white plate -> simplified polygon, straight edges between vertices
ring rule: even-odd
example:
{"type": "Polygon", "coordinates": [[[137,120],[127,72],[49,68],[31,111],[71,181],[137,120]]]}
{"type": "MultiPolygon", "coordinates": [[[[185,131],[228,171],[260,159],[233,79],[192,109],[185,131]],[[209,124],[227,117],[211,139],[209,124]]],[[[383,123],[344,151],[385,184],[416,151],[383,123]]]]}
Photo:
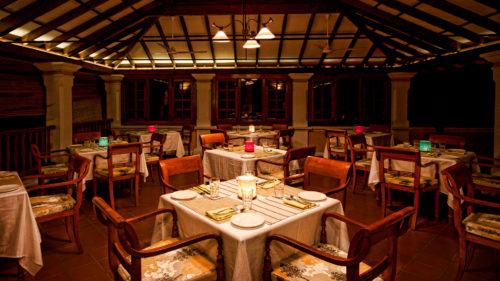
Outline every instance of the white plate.
{"type": "Polygon", "coordinates": [[[298,196],[302,199],[309,201],[321,201],[326,199],[326,195],[323,193],[315,191],[306,191],[298,193],[298,196]]]}
{"type": "Polygon", "coordinates": [[[253,213],[241,213],[231,217],[231,223],[239,227],[246,228],[252,228],[260,226],[265,222],[264,218],[261,215],[253,213]]]}
{"type": "Polygon", "coordinates": [[[5,185],[0,185],[0,193],[1,193],[17,190],[20,186],[21,185],[15,184],[9,184],[5,185]]]}
{"type": "Polygon", "coordinates": [[[246,159],[250,159],[255,158],[255,155],[251,154],[245,154],[241,155],[241,158],[246,159]]]}
{"type": "Polygon", "coordinates": [[[198,193],[194,192],[196,191],[188,190],[182,190],[180,191],[172,192],[171,197],[178,200],[188,200],[197,197],[198,193]]]}

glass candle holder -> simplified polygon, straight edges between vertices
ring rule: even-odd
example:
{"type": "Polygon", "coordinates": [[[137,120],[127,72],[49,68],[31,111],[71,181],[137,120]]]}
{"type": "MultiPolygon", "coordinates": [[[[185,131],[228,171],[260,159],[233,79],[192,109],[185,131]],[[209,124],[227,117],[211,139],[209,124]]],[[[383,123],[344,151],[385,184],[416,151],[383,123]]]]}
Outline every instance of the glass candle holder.
{"type": "Polygon", "coordinates": [[[153,125],[152,125],[148,127],[148,132],[150,133],[154,133],[156,130],[155,126],[153,125]]]}
{"type": "Polygon", "coordinates": [[[241,176],[237,177],[238,187],[238,196],[243,199],[243,189],[247,189],[251,190],[252,196],[252,198],[256,197],[256,177],[255,177],[251,175],[243,175],[245,176],[241,176]]]}
{"type": "Polygon", "coordinates": [[[363,132],[363,127],[361,126],[355,126],[355,130],[356,134],[364,133],[363,132]]]}
{"type": "Polygon", "coordinates": [[[254,133],[255,131],[255,126],[254,125],[250,125],[249,128],[249,132],[254,133]]]}
{"type": "Polygon", "coordinates": [[[252,141],[245,141],[245,152],[253,152],[254,150],[254,142],[252,141]]]}

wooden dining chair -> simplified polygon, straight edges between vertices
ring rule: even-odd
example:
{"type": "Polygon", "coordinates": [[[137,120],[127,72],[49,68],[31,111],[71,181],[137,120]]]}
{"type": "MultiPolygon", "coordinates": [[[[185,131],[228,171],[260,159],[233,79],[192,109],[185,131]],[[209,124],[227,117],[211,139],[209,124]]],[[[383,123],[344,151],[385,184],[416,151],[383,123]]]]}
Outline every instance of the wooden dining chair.
{"type": "Polygon", "coordinates": [[[434,203],[435,219],[438,220],[439,214],[439,176],[438,174],[439,166],[437,162],[432,161],[425,164],[421,164],[420,150],[398,148],[382,147],[375,147],[379,168],[378,172],[381,188],[381,197],[382,213],[385,218],[386,214],[387,204],[386,199],[389,198],[389,205],[392,205],[391,194],[391,190],[398,190],[404,192],[408,192],[413,194],[413,205],[415,208],[415,214],[412,219],[411,226],[412,230],[415,230],[420,202],[420,198],[423,193],[430,192],[434,192],[434,203]],[[433,166],[434,175],[429,177],[422,175],[421,169],[433,166]],[[407,166],[409,169],[398,169],[393,166],[407,166]],[[393,161],[399,161],[398,165],[394,165],[393,161]],[[387,161],[389,165],[384,165],[387,161]]]}
{"type": "Polygon", "coordinates": [[[140,159],[142,151],[142,143],[138,142],[133,143],[131,143],[112,145],[108,146],[107,155],[106,157],[99,154],[95,155],[93,163],[94,189],[94,196],[97,196],[97,191],[98,181],[104,181],[108,183],[109,196],[111,205],[115,209],[114,189],[113,184],[115,181],[130,180],[130,190],[131,194],[134,194],[136,208],[139,204],[139,185],[141,161],[140,159]],[[104,160],[107,164],[102,167],[98,162],[104,160]]]}
{"type": "Polygon", "coordinates": [[[82,132],[73,134],[73,143],[75,144],[82,143],[87,139],[94,141],[98,140],[101,136],[101,132],[99,131],[94,131],[90,132],[82,132]]]}
{"type": "Polygon", "coordinates": [[[437,129],[434,127],[411,127],[410,130],[409,135],[411,143],[415,145],[416,141],[424,140],[428,140],[430,135],[436,133],[437,129]]]}
{"type": "Polygon", "coordinates": [[[181,129],[181,132],[180,132],[183,144],[187,155],[191,155],[191,145],[193,137],[194,127],[193,125],[189,124],[184,124],[181,129]]]}
{"type": "Polygon", "coordinates": [[[287,150],[293,148],[292,143],[292,138],[294,134],[295,130],[293,129],[285,129],[283,130],[279,130],[275,137],[276,141],[276,148],[284,150],[287,150]]]}
{"type": "MultiPolygon", "coordinates": [[[[79,211],[82,203],[83,193],[82,195],[83,180],[89,172],[90,164],[90,160],[84,157],[75,154],[70,161],[66,175],[66,180],[62,182],[43,184],[27,188],[26,190],[30,196],[29,198],[36,221],[40,224],[45,222],[63,218],[65,219],[66,231],[71,241],[76,243],[79,253],[84,252],[80,242],[79,231],[79,211]],[[41,191],[47,191],[49,190],[53,193],[49,195],[39,195],[41,191]],[[39,194],[31,195],[36,192],[39,194]],[[60,193],[62,189],[64,192],[60,193]]],[[[35,178],[42,175],[23,176],[23,180],[30,178],[35,178]]]]}
{"type": "Polygon", "coordinates": [[[273,131],[284,130],[288,129],[288,124],[279,123],[275,123],[271,125],[273,131]]]}
{"type": "Polygon", "coordinates": [[[200,143],[202,147],[202,152],[201,154],[203,157],[205,150],[209,149],[213,149],[217,147],[218,146],[224,146],[226,143],[226,138],[224,134],[222,133],[215,133],[211,134],[208,134],[200,135],[200,143]]]}
{"type": "Polygon", "coordinates": [[[352,191],[354,194],[356,186],[358,174],[363,173],[363,178],[362,182],[363,189],[366,184],[367,175],[368,175],[371,169],[371,165],[372,159],[368,157],[368,152],[374,153],[374,150],[369,148],[366,141],[365,135],[361,133],[362,134],[348,135],[347,138],[347,142],[351,155],[350,157],[353,169],[353,187],[352,191]]]}
{"type": "Polygon", "coordinates": [[[310,146],[306,147],[289,149],[280,161],[274,161],[267,159],[257,159],[255,162],[255,175],[261,178],[268,179],[284,179],[285,184],[294,186],[298,185],[302,185],[304,176],[303,168],[305,161],[308,156],[314,156],[316,147],[314,146],[310,146]],[[294,170],[290,172],[290,164],[293,160],[296,166],[294,170]]]}
{"type": "Polygon", "coordinates": [[[429,137],[429,141],[433,144],[437,145],[441,143],[445,143],[447,147],[453,147],[463,149],[465,148],[466,141],[466,137],[451,135],[447,135],[431,134],[429,137]]]}
{"type": "Polygon", "coordinates": [[[319,157],[307,157],[304,166],[304,180],[303,189],[317,191],[321,192],[328,196],[338,193],[343,192],[343,196],[341,197],[342,205],[345,211],[346,205],[346,190],[350,183],[352,176],[352,163],[338,160],[321,158],[319,157]]]}
{"type": "Polygon", "coordinates": [[[338,129],[325,129],[325,135],[328,153],[329,158],[336,159],[340,158],[344,158],[344,161],[348,161],[347,143],[346,141],[347,131],[338,129]]]}
{"type": "Polygon", "coordinates": [[[164,193],[168,193],[172,191],[176,191],[190,188],[204,183],[204,177],[210,178],[209,176],[204,174],[204,172],[201,157],[197,155],[167,159],[159,161],[160,169],[160,181],[164,189],[164,193]]]}
{"type": "Polygon", "coordinates": [[[159,160],[165,159],[164,150],[164,145],[167,139],[167,135],[154,132],[151,136],[150,142],[143,145],[143,149],[149,148],[149,153],[145,153],[146,163],[149,168],[151,178],[154,183],[153,166],[158,166],[159,160]]]}
{"type": "Polygon", "coordinates": [[[264,263],[263,280],[344,280],[348,281],[369,280],[381,281],[381,273],[384,281],[394,281],[396,277],[398,238],[408,231],[410,218],[414,212],[414,208],[407,207],[387,217],[368,225],[360,223],[338,213],[328,212],[322,215],[320,243],[316,245],[311,246],[283,235],[277,234],[271,235],[266,239],[264,263]],[[327,219],[334,219],[354,226],[360,229],[354,235],[350,242],[349,249],[345,252],[334,245],[327,243],[326,223],[327,219]],[[274,269],[271,257],[271,246],[278,243],[293,247],[298,252],[280,261],[274,269]],[[382,242],[387,243],[385,254],[376,260],[375,264],[371,266],[364,262],[373,246],[382,242]]]}
{"type": "Polygon", "coordinates": [[[44,184],[46,179],[55,179],[66,176],[68,172],[68,166],[72,155],[65,150],[57,150],[49,152],[41,152],[39,148],[36,144],[31,144],[31,152],[35,158],[36,164],[36,170],[38,175],[37,179],[39,184],[44,184]],[[54,162],[54,159],[58,159],[59,163],[54,162]]]}
{"type": "Polygon", "coordinates": [[[498,223],[500,220],[499,210],[500,212],[500,202],[496,202],[481,200],[475,198],[476,185],[474,183],[469,169],[464,163],[459,163],[445,169],[441,172],[443,176],[444,183],[447,189],[453,196],[453,201],[454,225],[458,233],[459,250],[458,269],[456,277],[456,281],[460,281],[462,278],[467,266],[471,262],[476,244],[500,250],[500,227],[498,223]],[[491,213],[485,213],[484,208],[489,208],[491,213]],[[478,212],[477,207],[483,207],[482,212],[478,212]]]}
{"type": "Polygon", "coordinates": [[[471,170],[473,171],[472,176],[473,181],[476,186],[476,188],[481,189],[490,193],[500,193],[500,176],[492,174],[495,170],[500,169],[500,165],[495,163],[500,163],[500,159],[496,159],[492,157],[480,155],[475,156],[477,157],[471,159],[470,166],[471,170]],[[477,170],[474,168],[478,168],[477,170]]]}
{"type": "Polygon", "coordinates": [[[370,124],[368,127],[368,131],[375,131],[387,133],[390,133],[390,126],[385,124],[370,124]]]}
{"type": "Polygon", "coordinates": [[[224,280],[225,276],[223,257],[223,246],[221,236],[215,233],[202,233],[182,239],[178,238],[177,217],[175,210],[168,208],[159,209],[127,219],[124,218],[112,208],[100,197],[94,197],[92,201],[97,218],[108,230],[108,261],[114,280],[128,280],[132,281],[149,280],[224,280]],[[140,222],[158,215],[171,215],[173,219],[171,235],[146,247],[140,239],[137,226],[140,222]],[[217,246],[216,254],[214,258],[215,263],[194,245],[207,240],[214,240],[217,246]]]}

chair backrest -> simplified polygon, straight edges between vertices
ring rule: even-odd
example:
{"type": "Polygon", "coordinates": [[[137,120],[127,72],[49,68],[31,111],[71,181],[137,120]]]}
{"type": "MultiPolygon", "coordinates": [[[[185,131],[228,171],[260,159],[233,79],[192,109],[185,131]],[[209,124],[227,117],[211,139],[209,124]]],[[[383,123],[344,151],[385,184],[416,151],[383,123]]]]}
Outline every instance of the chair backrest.
{"type": "MultiPolygon", "coordinates": [[[[370,251],[370,248],[382,241],[387,241],[386,254],[382,257],[368,270],[362,273],[363,277],[368,276],[373,276],[373,278],[367,278],[362,280],[371,280],[383,273],[383,279],[388,281],[395,280],[396,270],[397,252],[398,238],[402,235],[407,232],[410,226],[410,220],[415,211],[414,207],[407,207],[394,213],[363,228],[356,232],[351,240],[347,258],[353,258],[360,261],[364,259],[370,251]]],[[[349,278],[352,276],[359,276],[359,267],[348,267],[346,272],[347,276],[347,280],[355,280],[349,278]]]]}
{"type": "Polygon", "coordinates": [[[294,134],[294,129],[287,129],[283,130],[279,130],[276,136],[277,149],[278,148],[283,147],[285,147],[288,149],[292,148],[292,138],[294,134]]]}
{"type": "Polygon", "coordinates": [[[226,139],[224,134],[222,133],[215,133],[211,134],[208,134],[200,135],[200,143],[202,147],[202,156],[204,152],[207,149],[215,148],[217,146],[222,146],[226,143],[226,139]]]}
{"type": "Polygon", "coordinates": [[[200,155],[194,155],[184,157],[167,159],[159,161],[160,165],[160,179],[165,191],[163,192],[167,193],[169,188],[172,188],[178,190],[186,189],[203,183],[203,167],[200,155]]]}
{"type": "Polygon", "coordinates": [[[288,124],[276,123],[274,124],[272,124],[272,130],[276,131],[279,130],[284,130],[288,129],[288,124]]]}
{"type": "Polygon", "coordinates": [[[429,140],[432,144],[436,144],[443,143],[449,146],[457,147],[463,149],[465,148],[465,143],[466,141],[465,137],[452,135],[446,135],[432,134],[429,136],[429,140]]]}
{"type": "Polygon", "coordinates": [[[153,133],[150,140],[150,144],[151,152],[152,154],[154,152],[159,154],[161,160],[162,158],[163,160],[163,156],[164,142],[165,144],[167,138],[167,134],[165,134],[155,133],[157,132],[153,133]]]}
{"type": "Polygon", "coordinates": [[[313,190],[323,192],[328,192],[334,187],[346,186],[349,184],[352,174],[352,163],[336,160],[317,157],[307,157],[304,166],[304,190],[313,190]]]}
{"type": "Polygon", "coordinates": [[[396,160],[405,161],[411,163],[410,165],[414,167],[412,171],[402,171],[403,173],[410,174],[414,179],[414,188],[418,189],[420,185],[420,175],[421,171],[420,158],[420,150],[398,148],[390,147],[375,147],[377,160],[378,160],[379,172],[378,170],[380,183],[384,186],[386,184],[385,179],[385,173],[396,173],[401,171],[394,169],[394,165],[390,165],[392,160],[396,160]],[[387,159],[389,161],[389,165],[385,165],[389,168],[384,168],[384,164],[387,159]]]}
{"type": "Polygon", "coordinates": [[[467,207],[467,214],[471,214],[474,210],[474,206],[468,202],[463,200],[465,197],[474,198],[474,185],[472,176],[469,168],[463,163],[458,163],[441,171],[443,181],[446,188],[450,193],[453,197],[453,209],[455,216],[460,219],[455,219],[455,226],[459,231],[463,228],[462,223],[464,208],[467,207]]]}
{"type": "Polygon", "coordinates": [[[326,129],[325,131],[325,135],[327,146],[328,151],[330,156],[332,153],[332,149],[335,145],[339,146],[343,146],[343,153],[345,161],[347,161],[347,144],[346,140],[347,134],[347,130],[335,129],[326,129]]]}
{"type": "Polygon", "coordinates": [[[217,124],[216,127],[217,129],[226,130],[232,130],[233,127],[232,124],[217,124]]]}
{"type": "Polygon", "coordinates": [[[99,139],[101,136],[101,132],[99,131],[93,131],[91,132],[84,132],[76,133],[72,136],[74,137],[73,141],[75,144],[84,142],[84,140],[89,139],[93,141],[99,139]]]}
{"type": "Polygon", "coordinates": [[[371,131],[378,131],[386,133],[389,133],[390,131],[390,126],[385,124],[371,124],[368,126],[368,130],[371,131]]]}
{"type": "Polygon", "coordinates": [[[83,196],[82,192],[83,190],[83,180],[89,172],[90,168],[90,159],[81,156],[76,154],[72,156],[68,168],[68,181],[74,181],[75,184],[69,185],[68,195],[72,193],[72,186],[77,186],[75,191],[76,195],[76,204],[74,208],[76,210],[80,208],[82,202],[83,196]]]}
{"type": "Polygon", "coordinates": [[[357,160],[357,156],[361,156],[363,160],[367,158],[367,152],[358,149],[367,149],[367,144],[366,139],[364,134],[360,133],[360,134],[349,135],[346,137],[346,141],[348,146],[351,153],[351,162],[353,163],[357,160]]]}
{"type": "MultiPolygon", "coordinates": [[[[307,146],[309,147],[295,148],[289,149],[285,155],[284,156],[284,163],[288,164],[292,161],[296,160],[298,165],[297,166],[298,170],[295,172],[300,173],[302,173],[306,158],[308,158],[308,156],[314,156],[316,147],[314,146],[307,146]]],[[[290,176],[289,165],[284,166],[284,176],[286,177],[290,176]]]]}
{"type": "Polygon", "coordinates": [[[410,141],[414,144],[416,140],[428,140],[430,135],[437,132],[437,129],[434,127],[411,127],[410,130],[410,141]]]}
{"type": "MultiPolygon", "coordinates": [[[[112,145],[108,146],[108,154],[107,158],[108,174],[110,178],[113,177],[113,168],[121,166],[135,166],[135,173],[129,175],[139,175],[141,163],[140,156],[142,152],[142,142],[132,142],[134,143],[129,143],[112,145]],[[117,162],[116,158],[120,158],[117,162]]],[[[93,164],[96,165],[96,163],[93,164]]]]}

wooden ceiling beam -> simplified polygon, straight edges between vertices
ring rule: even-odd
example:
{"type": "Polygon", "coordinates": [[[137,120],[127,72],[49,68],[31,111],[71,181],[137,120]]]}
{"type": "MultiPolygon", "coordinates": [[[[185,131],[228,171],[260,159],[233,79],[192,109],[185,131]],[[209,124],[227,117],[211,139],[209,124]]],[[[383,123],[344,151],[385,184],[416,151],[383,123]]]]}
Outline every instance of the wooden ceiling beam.
{"type": "Polygon", "coordinates": [[[53,30],[67,22],[81,15],[102,4],[108,1],[106,0],[90,0],[89,2],[83,3],[79,6],[60,16],[42,25],[36,29],[27,34],[28,35],[23,36],[22,41],[31,41],[53,30]]]}
{"type": "Polygon", "coordinates": [[[301,49],[299,54],[298,63],[299,67],[301,64],[301,63],[306,46],[309,39],[310,32],[316,15],[315,13],[312,13],[309,20],[304,38],[303,45],[302,43],[301,49]]]}
{"type": "Polygon", "coordinates": [[[447,1],[437,0],[423,0],[422,2],[440,10],[450,13],[465,20],[488,29],[498,34],[500,31],[500,23],[499,23],[481,15],[479,15],[452,3],[447,1]]]}
{"type": "Polygon", "coordinates": [[[475,0],[478,2],[484,5],[488,6],[497,10],[500,11],[500,1],[496,0],[475,0]]]}
{"type": "Polygon", "coordinates": [[[213,65],[216,66],[216,61],[214,49],[212,37],[209,20],[207,15],[205,15],[204,18],[205,27],[208,35],[209,42],[211,54],[213,61],[213,65]]]}
{"type": "Polygon", "coordinates": [[[401,12],[424,21],[428,23],[448,31],[452,32],[457,35],[468,39],[479,44],[482,40],[481,36],[471,31],[449,22],[440,18],[424,12],[414,8],[401,2],[390,0],[375,0],[379,2],[401,12]]]}
{"type": "Polygon", "coordinates": [[[193,64],[193,66],[197,67],[196,66],[196,59],[194,53],[193,47],[192,46],[187,28],[185,21],[184,16],[179,16],[180,21],[182,28],[190,54],[193,64]]]}
{"type": "Polygon", "coordinates": [[[38,0],[5,17],[0,20],[0,36],[3,36],[40,16],[49,11],[63,4],[69,0],[53,0],[49,1],[43,0],[38,0]]]}
{"type": "Polygon", "coordinates": [[[277,59],[277,66],[279,67],[280,62],[281,58],[283,44],[283,40],[286,34],[285,35],[287,23],[288,18],[288,14],[284,14],[284,17],[282,26],[282,30],[281,32],[279,45],[277,59]]]}
{"type": "Polygon", "coordinates": [[[84,38],[82,43],[78,42],[73,43],[67,48],[67,52],[69,56],[75,56],[80,52],[85,50],[93,46],[100,41],[113,35],[119,33],[140,21],[144,19],[145,16],[154,9],[159,7],[161,5],[165,5],[160,1],[153,1],[135,12],[123,17],[111,24],[89,35],[84,38]]]}
{"type": "Polygon", "coordinates": [[[146,54],[146,55],[148,58],[152,66],[152,68],[154,68],[156,67],[155,62],[153,59],[153,58],[149,49],[144,41],[140,41],[140,44],[146,54]]]}
{"type": "MultiPolygon", "coordinates": [[[[123,58],[129,56],[129,53],[135,46],[143,37],[147,31],[151,28],[154,23],[152,20],[151,24],[147,25],[137,34],[133,37],[129,39],[130,44],[126,47],[126,49],[121,52],[117,53],[109,59],[113,61],[118,60],[123,60],[123,58]]],[[[130,57],[129,59],[132,65],[133,61],[130,57]]]]}
{"type": "Polygon", "coordinates": [[[231,20],[232,26],[231,24],[233,36],[233,45],[234,57],[235,67],[239,66],[238,65],[238,60],[236,44],[236,35],[235,22],[235,18],[233,13],[231,16],[231,20]]]}
{"type": "MultiPolygon", "coordinates": [[[[328,46],[331,46],[332,42],[336,35],[344,17],[344,14],[340,14],[335,23],[334,27],[331,32],[328,41],[328,46]]],[[[322,53],[320,60],[318,64],[318,67],[321,67],[323,64],[327,54],[326,53],[322,53]]],[[[357,32],[355,36],[359,35],[358,34],[357,32]]]]}
{"type": "Polygon", "coordinates": [[[361,16],[373,18],[387,25],[402,31],[413,36],[441,47],[450,51],[453,51],[457,49],[457,42],[434,32],[423,27],[400,18],[359,1],[338,0],[343,4],[342,6],[354,13],[360,13],[361,16]]]}
{"type": "Polygon", "coordinates": [[[160,20],[156,21],[155,25],[159,34],[160,34],[161,38],[162,41],[165,47],[166,51],[173,66],[175,66],[175,61],[173,55],[168,52],[167,50],[170,50],[170,46],[169,45],[160,23],[159,21],[160,20]]]}
{"type": "MultiPolygon", "coordinates": [[[[348,47],[348,49],[353,48],[354,48],[357,41],[359,37],[359,29],[355,36],[351,41],[348,47]]],[[[348,58],[352,51],[350,50],[346,50],[346,51],[342,59],[340,64],[343,65],[347,64],[346,63],[347,58],[348,58]]]]}
{"type": "Polygon", "coordinates": [[[52,41],[57,43],[50,44],[47,46],[49,50],[61,42],[64,42],[84,31],[91,28],[93,26],[98,24],[103,21],[104,21],[134,4],[141,0],[124,0],[123,2],[113,7],[98,15],[87,21],[60,35],[53,39],[52,41]]]}

